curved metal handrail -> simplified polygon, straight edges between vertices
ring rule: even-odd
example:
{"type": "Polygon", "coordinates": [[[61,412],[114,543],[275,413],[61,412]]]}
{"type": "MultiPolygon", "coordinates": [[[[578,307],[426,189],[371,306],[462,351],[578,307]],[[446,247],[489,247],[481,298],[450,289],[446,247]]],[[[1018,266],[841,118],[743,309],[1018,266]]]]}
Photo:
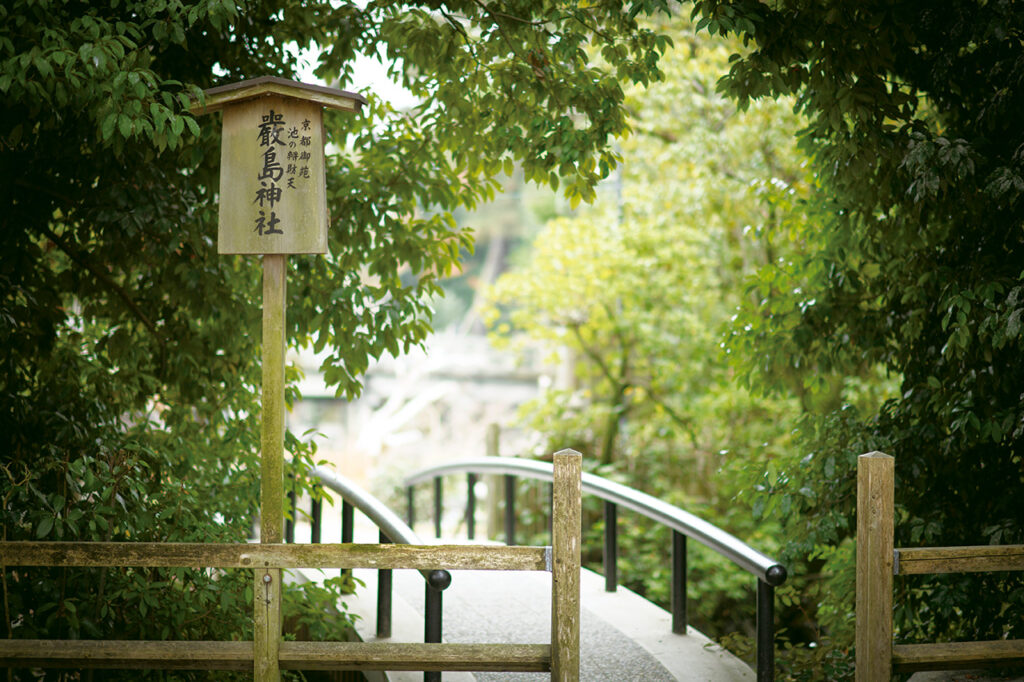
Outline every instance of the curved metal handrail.
{"type": "MultiPolygon", "coordinates": [[[[366,516],[392,543],[417,545],[423,543],[417,534],[396,514],[381,501],[355,484],[325,467],[319,466],[310,471],[310,475],[319,481],[321,485],[341,495],[343,499],[366,516]]],[[[440,590],[446,589],[451,584],[451,574],[446,570],[424,570],[419,571],[433,588],[440,590]]]]}
{"type": "MultiPolygon", "coordinates": [[[[759,579],[772,586],[782,585],[788,575],[785,567],[727,532],[688,512],[643,492],[589,473],[584,473],[582,483],[583,492],[635,511],[670,528],[696,540],[730,560],[759,579]]],[[[552,464],[542,461],[502,457],[485,457],[435,466],[412,474],[403,480],[406,487],[444,475],[457,473],[502,474],[530,478],[550,482],[552,478],[552,464]]]]}
{"type": "MultiPolygon", "coordinates": [[[[679,634],[686,633],[686,539],[693,538],[756,577],[756,666],[758,682],[769,682],[774,679],[774,588],[786,581],[787,573],[785,567],[727,532],[688,512],[645,493],[585,472],[582,478],[582,492],[604,499],[605,509],[604,552],[606,591],[615,591],[617,583],[617,507],[623,506],[672,529],[672,570],[671,601],[672,631],[679,634]]],[[[435,530],[440,537],[442,475],[466,473],[470,480],[467,510],[468,530],[472,538],[474,501],[473,482],[478,474],[504,475],[506,482],[506,542],[513,543],[515,523],[514,500],[514,482],[517,476],[552,482],[552,464],[543,461],[504,457],[486,457],[434,466],[405,477],[411,523],[414,506],[413,493],[415,483],[433,479],[435,500],[435,530]]]]}
{"type": "Polygon", "coordinates": [[[394,542],[402,544],[421,544],[420,538],[401,518],[379,500],[352,482],[338,475],[327,467],[319,466],[311,470],[310,474],[326,487],[339,494],[367,517],[394,542]]]}

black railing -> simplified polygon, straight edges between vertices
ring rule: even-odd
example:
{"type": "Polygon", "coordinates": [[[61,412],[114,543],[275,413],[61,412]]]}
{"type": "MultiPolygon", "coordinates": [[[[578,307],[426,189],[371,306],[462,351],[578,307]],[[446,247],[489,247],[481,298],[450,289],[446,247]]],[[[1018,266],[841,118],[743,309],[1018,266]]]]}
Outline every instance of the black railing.
{"type": "MultiPolygon", "coordinates": [[[[379,543],[423,544],[415,532],[382,502],[352,482],[324,467],[317,467],[310,473],[318,484],[338,494],[342,498],[341,521],[341,543],[353,542],[354,520],[354,509],[358,509],[379,529],[379,543]]],[[[422,570],[425,579],[424,638],[425,643],[438,643],[442,641],[443,600],[442,593],[451,583],[451,574],[445,570],[422,570]]],[[[392,629],[392,570],[379,568],[377,584],[376,637],[389,639],[392,629]]],[[[318,495],[313,493],[310,516],[311,543],[320,543],[321,537],[323,504],[318,495]]],[[[293,544],[296,513],[296,498],[294,490],[288,493],[290,513],[285,525],[285,541],[293,544]]],[[[440,682],[442,674],[438,671],[424,671],[424,682],[440,682]]]]}
{"type": "MultiPolygon", "coordinates": [[[[727,532],[692,514],[645,493],[585,472],[582,481],[583,492],[604,499],[604,568],[607,591],[615,591],[617,586],[617,512],[619,506],[632,510],[671,529],[673,534],[671,593],[672,632],[685,635],[687,624],[686,597],[686,549],[687,537],[698,541],[756,577],[756,669],[758,682],[768,682],[774,679],[774,588],[786,581],[787,573],[785,567],[727,532]]],[[[467,473],[471,487],[479,474],[505,475],[505,536],[507,544],[514,544],[516,520],[514,497],[516,478],[521,477],[552,482],[552,464],[529,459],[498,457],[487,457],[431,467],[406,477],[409,524],[413,522],[414,484],[434,479],[435,532],[440,537],[440,517],[443,504],[441,478],[446,475],[467,473]]],[[[467,527],[469,539],[473,539],[475,524],[468,523],[475,515],[475,495],[470,494],[467,500],[467,527]]]]}

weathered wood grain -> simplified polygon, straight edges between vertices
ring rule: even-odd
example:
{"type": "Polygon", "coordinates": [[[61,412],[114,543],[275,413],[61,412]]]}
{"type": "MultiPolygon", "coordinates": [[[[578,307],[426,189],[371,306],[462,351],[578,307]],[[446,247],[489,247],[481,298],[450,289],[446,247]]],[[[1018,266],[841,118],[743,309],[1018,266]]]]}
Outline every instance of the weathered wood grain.
{"type": "Polygon", "coordinates": [[[1024,545],[1012,545],[990,546],[977,546],[905,548],[895,550],[897,555],[896,573],[900,575],[971,572],[1012,571],[1024,571],[1024,545]]]}
{"type": "Polygon", "coordinates": [[[245,100],[224,109],[221,142],[221,172],[217,247],[220,254],[301,254],[326,253],[328,244],[327,231],[329,222],[327,213],[321,107],[318,103],[277,96],[245,100]],[[281,133],[261,141],[258,133],[271,115],[281,118],[281,125],[271,127],[281,133]],[[301,161],[287,161],[288,152],[302,153],[309,156],[301,161]],[[288,138],[292,131],[296,131],[297,138],[288,138]],[[308,129],[298,130],[308,120],[308,129]]]}
{"type": "Polygon", "coordinates": [[[261,441],[260,538],[262,543],[278,544],[283,542],[284,492],[285,381],[285,337],[287,256],[267,254],[263,259],[262,374],[261,407],[261,441]]]}
{"type": "Polygon", "coordinates": [[[892,620],[894,461],[892,457],[879,452],[872,452],[858,457],[857,512],[856,631],[856,681],[861,682],[889,681],[891,674],[892,646],[892,620]]]}
{"type": "MultiPolygon", "coordinates": [[[[280,646],[280,668],[298,670],[433,670],[544,672],[551,670],[551,646],[535,644],[446,644],[335,642],[282,642],[280,646]]],[[[250,671],[253,665],[253,642],[215,641],[111,641],[73,640],[0,640],[0,666],[23,667],[72,668],[169,669],[179,670],[196,669],[250,671]]]]}
{"type": "Polygon", "coordinates": [[[997,640],[990,641],[894,645],[892,655],[894,669],[899,672],[913,672],[917,671],[963,669],[1013,663],[1024,663],[1024,640],[997,640]]]}
{"type": "Polygon", "coordinates": [[[377,568],[435,570],[548,570],[549,548],[514,546],[329,544],[247,544],[88,542],[0,542],[0,565],[10,566],[157,567],[282,568],[377,568]]]}
{"type": "Polygon", "coordinates": [[[253,640],[253,669],[254,682],[276,682],[280,681],[279,650],[282,638],[282,592],[281,588],[282,572],[280,568],[262,568],[254,571],[253,604],[254,629],[253,640]]]}
{"type": "Polygon", "coordinates": [[[281,669],[326,670],[438,670],[461,671],[546,672],[551,669],[551,646],[535,644],[455,644],[332,642],[281,642],[281,669]]]}
{"type": "Polygon", "coordinates": [[[580,573],[581,551],[581,454],[572,450],[564,450],[554,454],[552,545],[553,561],[552,588],[552,682],[569,682],[578,680],[580,671],[580,573]]]}
{"type": "MultiPolygon", "coordinates": [[[[263,344],[261,411],[261,499],[260,538],[262,544],[276,544],[283,542],[283,522],[284,494],[283,479],[285,419],[285,327],[287,278],[287,256],[267,254],[263,258],[263,313],[262,322],[263,344]]],[[[278,664],[278,647],[281,640],[282,616],[281,569],[267,567],[254,572],[253,600],[254,618],[254,682],[277,682],[281,679],[278,664]]],[[[222,210],[221,225],[223,241],[224,215],[222,210]]],[[[226,112],[225,121],[230,119],[226,112]]]]}
{"type": "Polygon", "coordinates": [[[253,663],[253,643],[248,641],[137,641],[43,640],[12,640],[0,640],[0,666],[12,667],[84,668],[161,669],[201,669],[251,671],[253,663]]]}

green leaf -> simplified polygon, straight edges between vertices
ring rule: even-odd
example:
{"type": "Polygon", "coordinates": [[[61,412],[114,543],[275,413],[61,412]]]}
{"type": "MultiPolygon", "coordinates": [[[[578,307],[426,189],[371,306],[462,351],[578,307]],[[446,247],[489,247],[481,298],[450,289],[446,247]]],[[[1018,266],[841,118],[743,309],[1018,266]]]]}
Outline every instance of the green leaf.
{"type": "Polygon", "coordinates": [[[117,122],[118,115],[112,112],[106,116],[101,124],[101,136],[103,140],[108,140],[113,133],[117,122]]]}
{"type": "Polygon", "coordinates": [[[40,539],[45,537],[49,534],[53,527],[54,521],[54,517],[44,517],[39,523],[36,529],[36,537],[40,539]]]}
{"type": "Polygon", "coordinates": [[[1024,313],[1024,309],[1018,308],[1011,313],[1007,321],[1007,334],[1011,337],[1017,337],[1020,335],[1022,324],[1021,317],[1024,313]]]}

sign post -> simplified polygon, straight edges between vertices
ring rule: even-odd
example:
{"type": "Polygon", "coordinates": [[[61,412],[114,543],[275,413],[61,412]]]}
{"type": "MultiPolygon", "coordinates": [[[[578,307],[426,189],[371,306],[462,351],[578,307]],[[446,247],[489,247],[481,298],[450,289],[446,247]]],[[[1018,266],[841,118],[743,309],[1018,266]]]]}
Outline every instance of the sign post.
{"type": "MultiPolygon", "coordinates": [[[[279,543],[283,542],[284,376],[287,255],[327,253],[327,215],[322,108],[356,112],[367,101],[360,95],[331,88],[300,83],[276,77],[264,77],[209,89],[205,93],[205,105],[194,108],[196,114],[223,111],[218,251],[222,254],[262,254],[263,260],[261,483],[260,542],[279,543]]],[[[254,570],[254,679],[258,682],[277,682],[280,678],[278,658],[281,635],[281,569],[263,568],[254,570]]]]}

